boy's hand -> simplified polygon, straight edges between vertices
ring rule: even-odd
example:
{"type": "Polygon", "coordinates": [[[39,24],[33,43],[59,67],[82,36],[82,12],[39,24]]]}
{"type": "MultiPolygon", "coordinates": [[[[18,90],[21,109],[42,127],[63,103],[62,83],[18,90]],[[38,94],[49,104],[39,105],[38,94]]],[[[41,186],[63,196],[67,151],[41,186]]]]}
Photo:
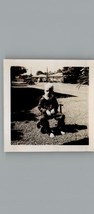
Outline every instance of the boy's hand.
{"type": "Polygon", "coordinates": [[[52,109],[51,112],[51,114],[55,114],[55,109],[52,109]]]}
{"type": "Polygon", "coordinates": [[[51,116],[51,112],[48,110],[46,110],[46,114],[49,116],[51,116]]]}

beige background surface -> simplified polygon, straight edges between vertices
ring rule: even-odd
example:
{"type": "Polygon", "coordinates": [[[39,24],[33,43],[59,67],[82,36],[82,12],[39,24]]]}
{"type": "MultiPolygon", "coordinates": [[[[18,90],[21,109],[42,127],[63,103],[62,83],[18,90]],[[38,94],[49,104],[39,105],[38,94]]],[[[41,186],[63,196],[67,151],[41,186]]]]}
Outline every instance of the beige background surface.
{"type": "Polygon", "coordinates": [[[94,49],[93,45],[94,41],[94,30],[93,26],[94,20],[94,0],[69,0],[60,0],[56,1],[50,0],[23,0],[16,1],[10,0],[6,1],[2,0],[0,2],[0,105],[0,180],[0,212],[3,214],[31,213],[46,214],[50,213],[54,214],[61,213],[70,214],[68,213],[79,214],[92,214],[94,210],[94,153],[14,153],[4,153],[3,122],[3,58],[61,58],[68,59],[72,58],[79,59],[94,59],[94,49]]]}

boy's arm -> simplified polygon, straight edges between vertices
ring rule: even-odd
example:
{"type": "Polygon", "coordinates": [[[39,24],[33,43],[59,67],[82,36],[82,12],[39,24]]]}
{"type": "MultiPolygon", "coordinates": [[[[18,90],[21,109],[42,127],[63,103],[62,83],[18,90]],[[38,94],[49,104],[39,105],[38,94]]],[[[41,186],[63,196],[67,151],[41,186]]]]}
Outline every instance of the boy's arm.
{"type": "Polygon", "coordinates": [[[58,103],[56,98],[54,96],[54,107],[56,113],[58,109],[58,103]]]}
{"type": "Polygon", "coordinates": [[[53,114],[57,113],[58,109],[58,103],[56,98],[54,97],[52,101],[52,105],[51,114],[53,114]]]}
{"type": "Polygon", "coordinates": [[[46,108],[44,108],[44,100],[45,99],[41,98],[38,105],[38,108],[41,113],[45,113],[46,112],[46,108]]]}

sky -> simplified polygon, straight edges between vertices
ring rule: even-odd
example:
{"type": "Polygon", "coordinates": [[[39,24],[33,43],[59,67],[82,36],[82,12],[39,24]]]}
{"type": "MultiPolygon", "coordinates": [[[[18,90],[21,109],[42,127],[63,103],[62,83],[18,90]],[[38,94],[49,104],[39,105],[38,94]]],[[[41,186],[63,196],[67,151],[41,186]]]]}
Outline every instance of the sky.
{"type": "Polygon", "coordinates": [[[62,60],[15,60],[11,63],[11,67],[12,65],[16,66],[16,65],[20,66],[24,66],[27,70],[27,74],[31,74],[32,73],[34,75],[36,75],[36,72],[40,70],[40,71],[45,72],[47,72],[47,70],[53,72],[57,71],[58,69],[62,69],[64,65],[64,61],[62,60]]]}
{"type": "Polygon", "coordinates": [[[47,70],[52,72],[56,72],[59,69],[61,69],[66,66],[87,66],[88,61],[84,60],[63,60],[53,59],[55,60],[48,59],[44,60],[40,59],[37,60],[37,59],[30,60],[26,59],[20,60],[17,59],[13,60],[7,60],[7,62],[9,65],[10,66],[22,66],[26,68],[27,69],[27,73],[28,75],[32,73],[32,75],[36,75],[36,72],[40,70],[40,71],[45,72],[47,72],[47,70]]]}
{"type": "Polygon", "coordinates": [[[47,72],[47,70],[53,72],[57,71],[58,69],[62,69],[63,67],[63,65],[61,61],[53,60],[55,61],[51,60],[31,60],[33,61],[26,63],[28,62],[23,61],[22,65],[25,66],[26,70],[27,68],[27,72],[28,74],[33,73],[31,74],[36,75],[36,72],[40,70],[40,71],[45,72],[47,72]]]}

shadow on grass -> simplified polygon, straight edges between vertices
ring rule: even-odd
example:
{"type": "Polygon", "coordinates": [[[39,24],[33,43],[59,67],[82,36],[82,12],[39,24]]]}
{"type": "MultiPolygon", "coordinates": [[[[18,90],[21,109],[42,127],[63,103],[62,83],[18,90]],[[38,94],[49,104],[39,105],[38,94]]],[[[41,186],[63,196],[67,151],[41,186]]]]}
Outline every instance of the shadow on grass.
{"type": "MultiPolygon", "coordinates": [[[[11,121],[25,121],[27,122],[32,120],[33,121],[37,121],[36,115],[30,112],[30,110],[38,105],[40,99],[44,92],[42,89],[30,88],[11,88],[11,121]]],[[[73,95],[66,94],[60,93],[55,93],[56,97],[58,98],[62,98],[73,97],[73,95]]]]}
{"type": "Polygon", "coordinates": [[[87,126],[85,125],[71,124],[66,124],[64,130],[65,132],[72,133],[79,132],[77,131],[81,130],[87,129],[87,126]]]}
{"type": "MultiPolygon", "coordinates": [[[[31,88],[11,88],[11,110],[12,112],[24,110],[29,110],[37,106],[41,97],[44,93],[45,92],[41,89],[31,88]]],[[[74,95],[59,93],[55,93],[55,96],[58,98],[62,98],[75,97],[74,95]]]]}
{"type": "Polygon", "coordinates": [[[89,145],[89,139],[88,138],[84,138],[82,139],[81,139],[69,142],[62,144],[63,145],[74,145],[72,146],[77,145],[89,145]]]}
{"type": "Polygon", "coordinates": [[[67,98],[72,97],[76,97],[78,96],[67,94],[59,93],[55,92],[56,99],[57,98],[67,98]]]}
{"type": "MultiPolygon", "coordinates": [[[[87,129],[87,126],[83,125],[71,124],[67,124],[69,125],[65,125],[65,127],[63,129],[64,132],[67,133],[75,133],[81,130],[87,129]]],[[[53,131],[56,136],[61,134],[60,133],[60,132],[57,127],[52,127],[52,129],[51,127],[52,133],[53,131]]]]}
{"type": "Polygon", "coordinates": [[[15,130],[11,130],[11,139],[12,141],[21,140],[23,138],[23,134],[22,131],[15,130]]]}
{"type": "Polygon", "coordinates": [[[32,121],[36,121],[39,119],[37,119],[35,114],[30,112],[29,110],[25,110],[27,111],[23,110],[19,111],[21,110],[14,112],[11,114],[11,121],[24,121],[28,122],[32,120],[32,121]]]}

